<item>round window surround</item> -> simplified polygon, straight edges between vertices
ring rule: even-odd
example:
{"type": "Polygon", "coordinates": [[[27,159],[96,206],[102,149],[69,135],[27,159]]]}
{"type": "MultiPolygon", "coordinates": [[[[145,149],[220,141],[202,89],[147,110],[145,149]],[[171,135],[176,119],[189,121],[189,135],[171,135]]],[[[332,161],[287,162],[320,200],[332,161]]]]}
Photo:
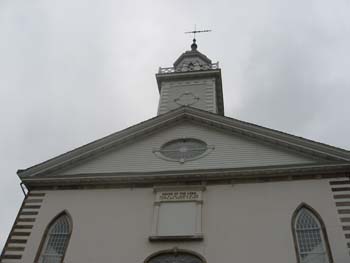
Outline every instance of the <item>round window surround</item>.
{"type": "Polygon", "coordinates": [[[180,139],[176,139],[166,143],[159,149],[153,151],[157,156],[163,159],[170,161],[174,161],[182,163],[200,158],[211,152],[209,151],[215,148],[212,146],[208,146],[205,142],[198,139],[190,138],[184,138],[180,139]]]}

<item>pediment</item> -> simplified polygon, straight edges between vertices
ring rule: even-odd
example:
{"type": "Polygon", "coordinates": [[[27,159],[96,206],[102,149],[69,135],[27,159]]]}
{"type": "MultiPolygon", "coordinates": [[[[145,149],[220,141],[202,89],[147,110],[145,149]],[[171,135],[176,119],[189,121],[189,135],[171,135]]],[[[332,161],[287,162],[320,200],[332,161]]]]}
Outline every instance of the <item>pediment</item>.
{"type": "MultiPolygon", "coordinates": [[[[165,171],[212,169],[249,168],[254,167],[295,165],[316,163],[320,160],[311,157],[275,147],[235,134],[228,133],[189,121],[183,121],[170,127],[168,127],[134,141],[120,148],[115,149],[61,172],[60,175],[92,174],[121,173],[147,173],[165,171]],[[184,160],[167,158],[167,155],[162,156],[161,150],[162,146],[170,142],[185,139],[189,139],[203,141],[207,146],[209,152],[194,159],[184,160]]],[[[175,156],[176,152],[170,154],[175,156]]]]}
{"type": "Polygon", "coordinates": [[[348,151],[308,140],[233,119],[189,107],[182,107],[106,137],[67,153],[25,170],[19,170],[18,174],[22,179],[34,176],[65,176],[87,174],[121,174],[126,175],[136,173],[142,173],[149,174],[161,172],[169,172],[230,169],[242,170],[247,169],[262,169],[274,167],[295,167],[305,165],[314,165],[338,163],[349,163],[350,155],[348,151]],[[184,162],[169,161],[157,155],[157,151],[166,143],[180,138],[193,138],[204,142],[213,149],[199,158],[184,162]]]}

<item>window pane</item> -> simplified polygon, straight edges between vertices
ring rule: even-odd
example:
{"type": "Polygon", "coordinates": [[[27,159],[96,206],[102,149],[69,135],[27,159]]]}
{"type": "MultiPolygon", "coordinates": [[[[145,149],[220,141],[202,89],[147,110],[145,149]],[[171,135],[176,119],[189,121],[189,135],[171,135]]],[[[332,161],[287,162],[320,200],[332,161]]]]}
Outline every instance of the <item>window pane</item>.
{"type": "Polygon", "coordinates": [[[70,226],[68,217],[65,215],[63,215],[58,218],[50,228],[46,237],[45,245],[40,259],[40,263],[58,263],[62,262],[62,258],[65,252],[69,238],[70,232],[70,226]]]}
{"type": "Polygon", "coordinates": [[[61,256],[57,256],[43,255],[42,258],[41,262],[44,263],[61,263],[62,256],[61,258],[61,256]]]}
{"type": "Polygon", "coordinates": [[[298,212],[297,220],[295,224],[295,228],[298,245],[299,251],[299,256],[302,263],[327,263],[328,261],[323,239],[322,238],[322,230],[319,223],[317,219],[308,209],[303,208],[298,212]]]}
{"type": "Polygon", "coordinates": [[[179,139],[171,141],[162,146],[161,151],[160,149],[161,154],[168,158],[176,160],[188,160],[197,157],[206,152],[207,148],[207,147],[206,143],[197,139],[193,139],[189,138],[187,139],[179,139]]]}
{"type": "Polygon", "coordinates": [[[166,236],[187,235],[195,235],[196,217],[196,202],[162,202],[159,209],[158,229],[157,231],[158,235],[166,236]]]}

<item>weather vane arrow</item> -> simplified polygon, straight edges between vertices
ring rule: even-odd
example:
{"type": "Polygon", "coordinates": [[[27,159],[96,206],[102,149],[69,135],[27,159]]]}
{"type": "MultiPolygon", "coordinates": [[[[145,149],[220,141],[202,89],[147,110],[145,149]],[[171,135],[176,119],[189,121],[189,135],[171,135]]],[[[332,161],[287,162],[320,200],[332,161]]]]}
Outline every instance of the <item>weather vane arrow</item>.
{"type": "Polygon", "coordinates": [[[195,24],[195,29],[192,31],[185,32],[185,34],[193,34],[193,42],[191,46],[192,51],[193,50],[197,50],[197,47],[195,35],[197,33],[201,33],[210,32],[213,30],[196,30],[196,26],[195,24]]]}
{"type": "Polygon", "coordinates": [[[188,33],[193,34],[193,38],[195,39],[195,34],[197,33],[201,33],[210,32],[213,30],[196,30],[196,26],[195,24],[195,29],[192,31],[185,32],[185,34],[190,34],[188,33]]]}

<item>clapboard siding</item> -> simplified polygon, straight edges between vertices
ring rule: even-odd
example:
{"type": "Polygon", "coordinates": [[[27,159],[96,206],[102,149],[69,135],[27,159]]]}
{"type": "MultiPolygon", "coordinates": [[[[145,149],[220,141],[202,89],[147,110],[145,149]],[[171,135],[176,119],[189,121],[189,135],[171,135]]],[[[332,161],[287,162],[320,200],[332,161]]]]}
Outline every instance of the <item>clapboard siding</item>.
{"type": "Polygon", "coordinates": [[[102,155],[61,173],[62,174],[96,173],[111,172],[148,172],[170,170],[182,170],[224,168],[233,168],[278,165],[301,164],[308,164],[316,161],[314,160],[297,154],[282,150],[250,140],[237,135],[228,134],[218,130],[186,121],[186,122],[179,123],[172,127],[166,128],[153,134],[149,135],[121,148],[102,155]],[[186,137],[197,138],[216,148],[211,153],[202,158],[182,164],[177,162],[166,161],[156,156],[151,150],[159,148],[165,143],[171,140],[186,137]]]}
{"type": "Polygon", "coordinates": [[[191,105],[193,107],[208,111],[210,112],[217,113],[215,89],[215,78],[206,78],[204,79],[181,81],[172,81],[162,82],[162,87],[161,91],[158,111],[158,115],[159,115],[182,106],[174,101],[186,92],[189,92],[200,99],[197,102],[191,105]]]}

